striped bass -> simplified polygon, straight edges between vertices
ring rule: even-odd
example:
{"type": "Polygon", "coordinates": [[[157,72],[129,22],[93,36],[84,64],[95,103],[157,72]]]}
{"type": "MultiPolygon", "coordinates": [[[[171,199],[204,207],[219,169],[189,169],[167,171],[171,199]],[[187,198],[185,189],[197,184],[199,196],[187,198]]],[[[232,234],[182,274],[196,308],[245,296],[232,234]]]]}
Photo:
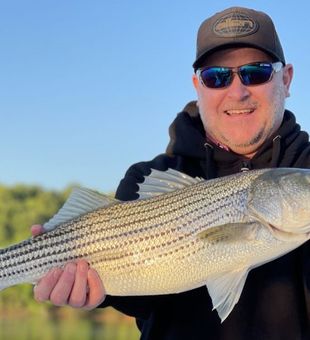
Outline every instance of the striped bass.
{"type": "Polygon", "coordinates": [[[84,259],[97,271],[102,279],[107,294],[120,296],[165,294],[182,292],[206,285],[214,306],[222,321],[228,316],[241,295],[248,272],[252,269],[287,253],[307,241],[310,234],[310,169],[279,168],[250,171],[211,180],[195,179],[171,169],[165,172],[154,170],[139,187],[140,199],[133,201],[121,202],[87,189],[75,189],[64,205],[54,217],[44,225],[45,233],[0,250],[0,290],[21,283],[35,283],[54,266],[62,267],[69,261],[84,259]]]}

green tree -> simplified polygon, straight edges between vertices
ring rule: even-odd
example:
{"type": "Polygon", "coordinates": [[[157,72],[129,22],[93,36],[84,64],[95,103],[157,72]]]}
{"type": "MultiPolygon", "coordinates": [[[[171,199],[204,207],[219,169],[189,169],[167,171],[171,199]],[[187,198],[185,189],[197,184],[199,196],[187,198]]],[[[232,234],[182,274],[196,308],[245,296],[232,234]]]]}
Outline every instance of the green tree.
{"type": "MultiPolygon", "coordinates": [[[[26,284],[12,287],[0,292],[0,339],[3,333],[5,338],[33,339],[32,333],[35,328],[36,335],[39,327],[41,336],[36,338],[42,338],[51,339],[55,338],[54,333],[62,334],[62,338],[91,339],[137,339],[137,331],[132,319],[121,314],[111,309],[99,309],[89,312],[76,310],[66,307],[60,308],[47,304],[37,303],[33,298],[32,285],[26,284]],[[46,324],[44,328],[40,328],[40,324],[46,324]],[[75,327],[78,323],[80,328],[75,327]]],[[[5,247],[30,237],[30,226],[37,223],[42,224],[50,219],[59,209],[63,204],[71,191],[71,186],[62,191],[45,190],[38,186],[17,185],[9,187],[0,184],[0,247],[5,247]]]]}

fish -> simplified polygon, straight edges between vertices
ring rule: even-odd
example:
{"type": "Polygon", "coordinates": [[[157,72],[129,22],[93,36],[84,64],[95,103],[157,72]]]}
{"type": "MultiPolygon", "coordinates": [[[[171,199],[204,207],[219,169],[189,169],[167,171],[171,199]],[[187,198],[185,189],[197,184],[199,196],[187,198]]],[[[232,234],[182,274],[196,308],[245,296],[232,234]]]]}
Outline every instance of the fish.
{"type": "Polygon", "coordinates": [[[56,215],[44,224],[44,233],[0,250],[0,290],[21,283],[37,283],[51,268],[64,266],[67,262],[85,259],[99,274],[108,295],[123,296],[156,295],[178,293],[206,286],[213,304],[222,322],[228,317],[241,296],[249,271],[290,252],[310,239],[310,169],[279,168],[252,170],[210,180],[192,177],[172,169],[161,171],[153,169],[138,186],[139,199],[123,202],[86,188],[76,188],[56,215]]]}

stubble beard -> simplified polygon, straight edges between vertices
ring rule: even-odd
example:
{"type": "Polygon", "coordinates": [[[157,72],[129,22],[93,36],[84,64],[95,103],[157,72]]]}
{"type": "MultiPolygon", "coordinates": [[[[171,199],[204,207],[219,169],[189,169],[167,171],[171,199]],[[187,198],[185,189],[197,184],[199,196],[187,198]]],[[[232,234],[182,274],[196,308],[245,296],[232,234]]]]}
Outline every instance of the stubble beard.
{"type": "Polygon", "coordinates": [[[285,108],[285,98],[284,91],[282,86],[277,86],[274,91],[274,97],[273,95],[274,100],[267,109],[270,113],[273,118],[269,126],[262,126],[260,130],[253,136],[247,141],[242,143],[232,143],[223,136],[221,137],[228,142],[226,143],[230,145],[231,149],[237,148],[240,149],[245,149],[256,146],[258,148],[269,138],[277,131],[280,126],[282,122],[285,108]]]}

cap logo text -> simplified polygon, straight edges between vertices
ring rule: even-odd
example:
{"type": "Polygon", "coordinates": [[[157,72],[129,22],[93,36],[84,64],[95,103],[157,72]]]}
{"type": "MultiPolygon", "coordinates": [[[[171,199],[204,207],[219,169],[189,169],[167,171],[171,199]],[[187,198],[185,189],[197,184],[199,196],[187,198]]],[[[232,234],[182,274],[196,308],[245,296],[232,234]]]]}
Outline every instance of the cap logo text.
{"type": "Polygon", "coordinates": [[[256,32],[258,28],[258,24],[251,18],[245,14],[239,13],[233,12],[235,13],[230,13],[224,16],[217,20],[213,26],[213,30],[215,34],[221,37],[239,37],[248,35],[252,34],[256,32]]]}

